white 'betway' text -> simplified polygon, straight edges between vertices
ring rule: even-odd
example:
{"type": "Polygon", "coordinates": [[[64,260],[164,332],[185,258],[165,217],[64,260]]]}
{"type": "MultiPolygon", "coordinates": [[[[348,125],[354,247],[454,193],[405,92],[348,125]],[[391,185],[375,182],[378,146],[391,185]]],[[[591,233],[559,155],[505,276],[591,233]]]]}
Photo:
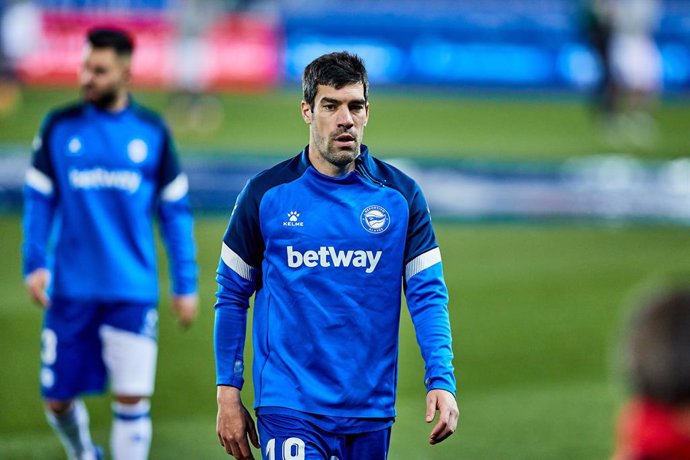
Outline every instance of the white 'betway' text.
{"type": "Polygon", "coordinates": [[[101,168],[94,168],[85,170],[71,169],[69,172],[69,181],[73,188],[78,189],[118,189],[133,193],[137,191],[140,185],[142,178],[140,172],[129,170],[108,170],[101,168]]]}
{"type": "Polygon", "coordinates": [[[322,267],[358,267],[365,268],[365,273],[371,273],[375,270],[383,251],[347,250],[337,250],[331,246],[322,246],[317,250],[308,250],[303,253],[297,250],[294,250],[292,246],[287,246],[287,263],[290,268],[298,268],[303,265],[312,268],[318,265],[322,267]]]}

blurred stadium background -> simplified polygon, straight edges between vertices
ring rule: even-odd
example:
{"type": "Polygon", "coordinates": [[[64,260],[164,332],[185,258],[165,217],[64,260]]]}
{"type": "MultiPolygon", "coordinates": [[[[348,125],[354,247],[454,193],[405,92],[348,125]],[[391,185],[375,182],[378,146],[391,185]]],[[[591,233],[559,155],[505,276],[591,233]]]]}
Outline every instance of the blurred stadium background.
{"type": "MultiPolygon", "coordinates": [[[[200,287],[204,308],[191,331],[178,331],[162,297],[158,384],[153,407],[154,429],[151,458],[224,458],[215,436],[215,397],[212,340],[214,277],[222,234],[236,195],[248,177],[276,161],[296,154],[307,141],[307,129],[299,119],[300,73],[305,64],[323,52],[345,49],[361,54],[369,67],[371,83],[371,119],[365,140],[374,153],[398,165],[422,183],[436,221],[451,298],[461,418],[458,434],[439,446],[427,446],[428,426],[423,423],[423,368],[409,319],[402,315],[398,412],[390,459],[602,459],[612,453],[614,418],[627,393],[615,366],[617,336],[632,298],[665,279],[687,277],[690,266],[690,98],[690,1],[664,0],[654,37],[662,59],[663,88],[648,124],[609,130],[591,102],[602,77],[602,65],[583,28],[583,3],[575,0],[444,0],[320,1],[50,0],[32,2],[1,0],[3,54],[0,81],[0,350],[0,459],[62,458],[62,450],[43,419],[37,381],[41,313],[26,298],[20,273],[21,187],[33,136],[46,110],[77,98],[76,79],[84,31],[93,24],[115,24],[134,32],[138,47],[134,60],[135,97],[168,116],[190,179],[201,270],[200,287]]],[[[106,445],[110,424],[109,403],[106,397],[89,397],[95,439],[106,445]]],[[[251,405],[251,385],[244,400],[251,405]]]]}

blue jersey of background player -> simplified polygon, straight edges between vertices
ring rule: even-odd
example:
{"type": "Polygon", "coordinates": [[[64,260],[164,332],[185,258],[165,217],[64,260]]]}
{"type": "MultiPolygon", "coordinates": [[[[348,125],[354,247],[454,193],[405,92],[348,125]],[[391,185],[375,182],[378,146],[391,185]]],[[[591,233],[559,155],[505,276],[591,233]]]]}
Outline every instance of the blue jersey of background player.
{"type": "Polygon", "coordinates": [[[112,29],[96,29],[89,32],[80,75],[83,102],[49,113],[35,142],[32,164],[26,175],[23,254],[25,279],[30,296],[46,309],[42,334],[41,385],[48,420],[59,436],[70,458],[87,459],[101,455],[90,439],[87,410],[78,395],[104,391],[107,378],[114,398],[111,448],[114,459],[147,459],[151,436],[148,396],[153,392],[157,351],[156,339],[158,290],[153,218],[157,215],[170,259],[174,310],[183,326],[195,318],[198,303],[196,291],[197,272],[186,176],[181,172],[168,129],[157,115],[137,105],[128,95],[133,40],[124,32],[112,29]]]}
{"type": "Polygon", "coordinates": [[[347,53],[332,53],[316,59],[304,69],[302,115],[310,130],[309,144],[299,155],[255,176],[240,194],[223,241],[218,273],[215,336],[218,400],[217,434],[227,452],[239,459],[251,458],[247,437],[259,448],[253,420],[242,404],[239,392],[243,384],[243,349],[249,298],[255,293],[253,328],[255,404],[262,455],[267,459],[384,459],[387,455],[395,402],[401,289],[405,293],[426,367],[427,408],[425,421],[432,422],[436,410],[440,416],[429,437],[432,445],[445,439],[455,430],[458,418],[447,302],[440,255],[425,200],[417,184],[397,169],[372,157],[361,141],[369,113],[366,69],[360,59],[347,53]]]}

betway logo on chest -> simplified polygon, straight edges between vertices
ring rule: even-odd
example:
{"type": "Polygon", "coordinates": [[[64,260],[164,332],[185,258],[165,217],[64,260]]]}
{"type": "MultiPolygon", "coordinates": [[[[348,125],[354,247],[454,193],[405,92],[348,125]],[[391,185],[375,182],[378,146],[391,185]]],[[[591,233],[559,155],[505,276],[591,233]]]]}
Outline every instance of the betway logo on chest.
{"type": "Polygon", "coordinates": [[[73,169],[69,170],[69,179],[73,188],[78,189],[118,189],[133,193],[137,191],[140,185],[142,179],[140,173],[130,170],[108,170],[99,168],[85,170],[73,169]]]}
{"type": "Polygon", "coordinates": [[[332,246],[322,246],[317,250],[307,250],[302,253],[291,246],[287,246],[287,263],[290,268],[298,268],[304,266],[311,268],[318,266],[325,267],[353,267],[364,268],[366,273],[371,273],[375,270],[383,251],[347,250],[338,250],[332,246]]]}

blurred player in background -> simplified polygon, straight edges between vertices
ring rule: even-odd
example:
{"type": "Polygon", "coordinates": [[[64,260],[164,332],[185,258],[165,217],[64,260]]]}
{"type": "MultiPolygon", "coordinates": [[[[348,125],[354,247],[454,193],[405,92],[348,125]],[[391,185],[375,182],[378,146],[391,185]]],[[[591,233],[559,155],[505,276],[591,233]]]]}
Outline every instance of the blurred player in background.
{"type": "Polygon", "coordinates": [[[684,288],[658,294],[645,304],[635,317],[628,334],[626,345],[626,363],[634,394],[632,401],[621,412],[618,429],[618,441],[613,460],[690,460],[690,289],[684,288]]]}
{"type": "Polygon", "coordinates": [[[48,421],[60,438],[71,459],[97,459],[102,453],[90,440],[88,412],[78,395],[104,391],[108,377],[114,400],[111,448],[114,459],[147,459],[151,438],[150,397],[153,392],[157,351],[157,308],[158,290],[153,215],[157,215],[170,260],[174,311],[183,325],[188,325],[197,313],[195,249],[186,175],[181,172],[169,131],[159,116],[135,103],[128,93],[133,42],[129,35],[116,29],[92,29],[88,34],[80,76],[83,101],[48,114],[35,141],[32,164],[26,176],[24,227],[24,274],[30,297],[45,309],[42,343],[40,380],[48,421]]]}
{"type": "Polygon", "coordinates": [[[662,87],[662,66],[661,57],[653,36],[661,15],[661,2],[657,0],[585,0],[583,11],[583,24],[587,38],[600,60],[602,75],[597,89],[596,106],[600,110],[602,126],[607,140],[616,147],[648,147],[655,141],[656,129],[651,113],[662,87]]]}
{"type": "Polygon", "coordinates": [[[204,75],[208,66],[207,61],[213,53],[207,49],[204,35],[218,18],[224,15],[227,1],[223,0],[176,0],[172,10],[176,27],[175,54],[178,61],[185,64],[176,66],[173,73],[174,85],[166,110],[166,118],[181,128],[197,132],[209,133],[217,130],[222,124],[224,116],[223,108],[218,98],[209,92],[208,83],[204,75]]]}
{"type": "Polygon", "coordinates": [[[656,138],[656,126],[651,113],[662,87],[662,60],[653,35],[661,17],[661,4],[659,0],[608,0],[610,13],[611,34],[609,50],[610,71],[616,93],[615,105],[617,114],[613,127],[614,142],[635,147],[647,147],[653,144],[656,138]]]}
{"type": "Polygon", "coordinates": [[[611,25],[610,0],[584,0],[582,7],[582,27],[587,40],[598,57],[601,67],[601,78],[596,88],[595,101],[595,108],[601,113],[605,121],[611,119],[615,113],[615,99],[616,93],[613,79],[611,75],[610,55],[611,25]]]}
{"type": "Polygon", "coordinates": [[[17,70],[17,64],[21,59],[39,47],[37,30],[41,27],[41,21],[40,12],[34,2],[25,0],[0,0],[0,118],[10,115],[21,105],[21,84],[17,70]]]}
{"type": "Polygon", "coordinates": [[[343,52],[324,55],[311,62],[304,71],[301,113],[310,133],[308,146],[298,155],[252,178],[239,196],[224,237],[217,277],[218,284],[215,331],[218,403],[217,434],[226,451],[238,459],[251,458],[247,436],[267,459],[377,460],[386,458],[395,411],[401,290],[404,290],[426,367],[426,422],[430,423],[438,411],[440,416],[429,437],[431,445],[442,441],[455,431],[458,418],[446,289],[443,277],[441,258],[425,199],[418,185],[402,172],[371,156],[362,139],[369,115],[367,72],[358,56],[343,52]],[[246,320],[249,298],[256,292],[253,321],[255,406],[258,419],[258,438],[253,420],[241,401],[246,320]]]}

